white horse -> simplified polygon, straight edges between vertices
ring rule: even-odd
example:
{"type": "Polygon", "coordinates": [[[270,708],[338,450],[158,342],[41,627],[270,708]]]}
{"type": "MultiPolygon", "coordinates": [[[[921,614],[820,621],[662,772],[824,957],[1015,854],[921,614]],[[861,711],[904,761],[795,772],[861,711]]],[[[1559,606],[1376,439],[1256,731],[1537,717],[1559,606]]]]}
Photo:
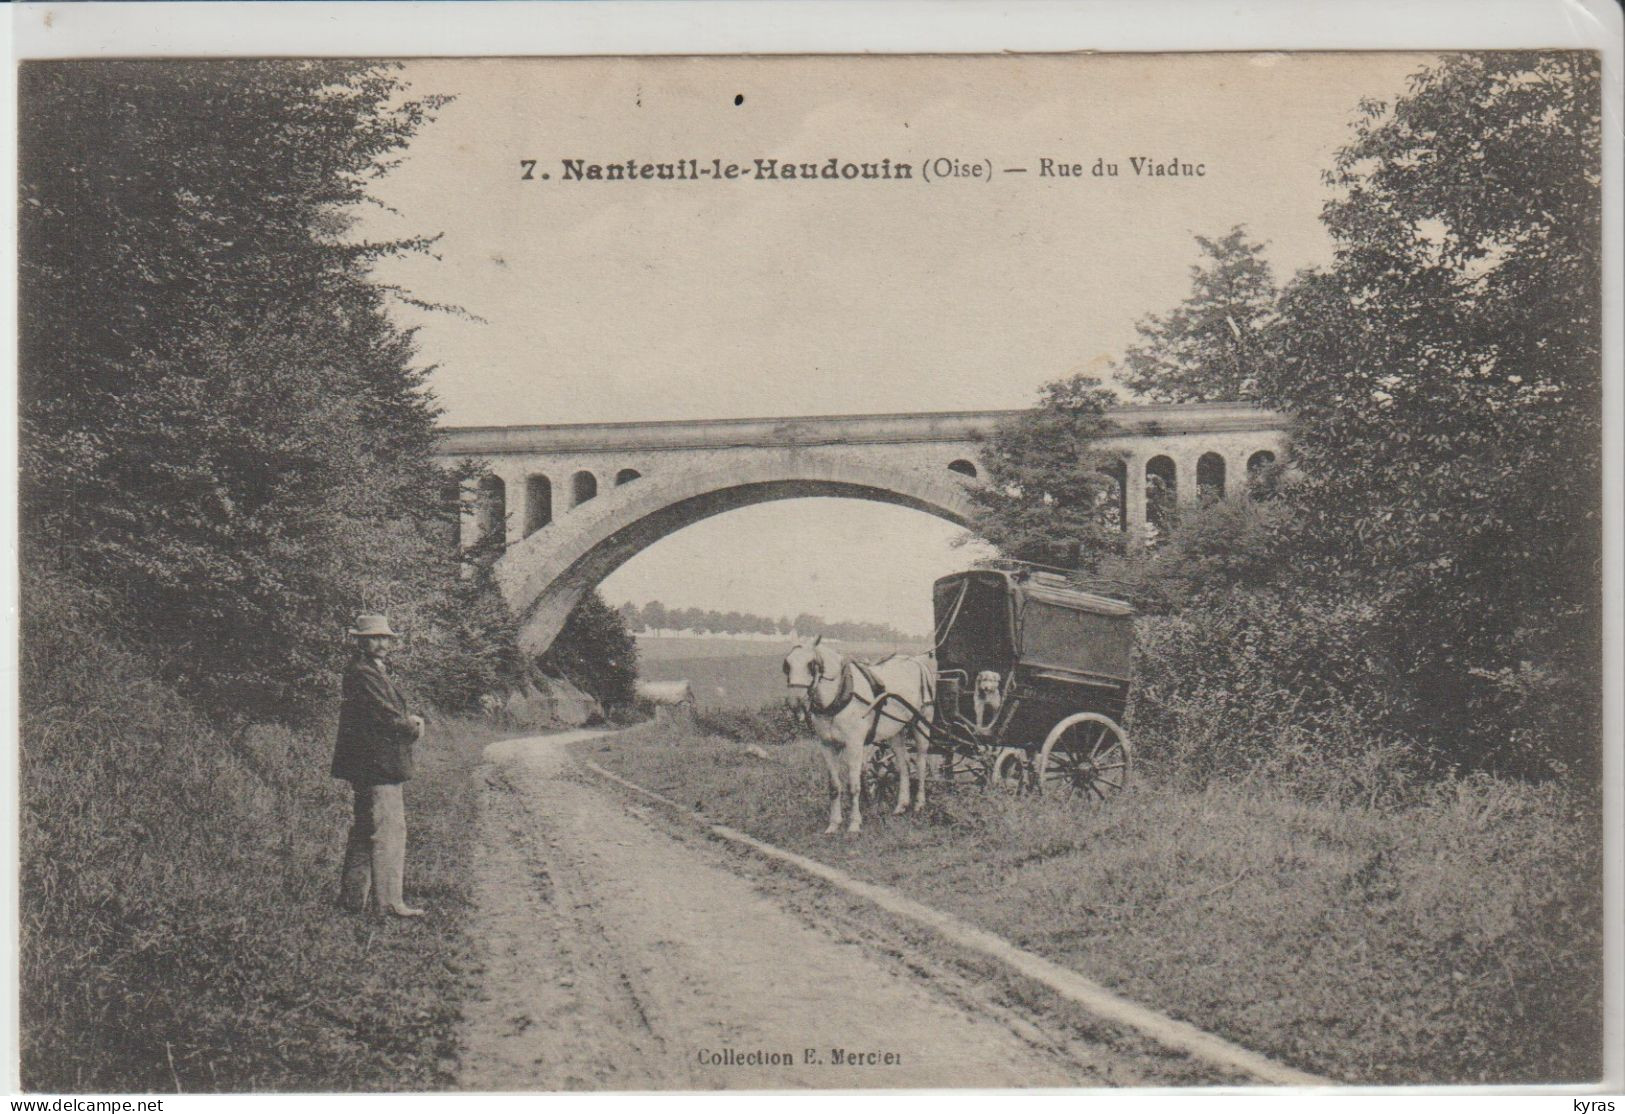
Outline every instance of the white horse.
{"type": "Polygon", "coordinates": [[[804,691],[803,703],[826,760],[832,783],[831,812],[826,834],[840,830],[843,788],[851,797],[850,833],[861,831],[861,784],[866,744],[889,745],[900,777],[896,814],[910,808],[910,765],[906,739],[914,737],[918,792],[913,797],[914,810],[924,809],[929,722],[935,699],[935,673],[923,658],[893,657],[872,665],[850,661],[831,647],[822,645],[821,636],[809,646],[798,644],[787,654],[783,665],[787,686],[804,691]],[[893,694],[907,704],[883,695],[893,694]]]}

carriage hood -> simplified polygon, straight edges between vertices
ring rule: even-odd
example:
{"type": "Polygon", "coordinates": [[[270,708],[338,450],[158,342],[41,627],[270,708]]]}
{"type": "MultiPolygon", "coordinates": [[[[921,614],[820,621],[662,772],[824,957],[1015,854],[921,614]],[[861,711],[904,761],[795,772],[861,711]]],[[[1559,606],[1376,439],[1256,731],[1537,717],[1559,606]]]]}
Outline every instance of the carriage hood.
{"type": "Polygon", "coordinates": [[[945,669],[963,669],[969,677],[986,668],[1003,672],[1018,664],[1056,675],[1056,679],[1091,678],[1128,682],[1134,641],[1133,608],[1126,602],[1075,588],[1061,578],[1037,573],[1013,573],[1001,570],[978,570],[948,575],[935,582],[933,593],[939,665],[945,669]]]}

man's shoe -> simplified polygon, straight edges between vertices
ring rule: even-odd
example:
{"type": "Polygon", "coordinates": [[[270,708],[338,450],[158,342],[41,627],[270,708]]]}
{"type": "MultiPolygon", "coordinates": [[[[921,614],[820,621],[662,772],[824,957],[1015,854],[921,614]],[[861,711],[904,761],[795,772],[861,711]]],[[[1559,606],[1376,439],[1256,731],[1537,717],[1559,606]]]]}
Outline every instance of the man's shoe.
{"type": "Polygon", "coordinates": [[[420,918],[426,916],[426,910],[403,905],[383,909],[381,911],[387,915],[403,918],[420,918]]]}

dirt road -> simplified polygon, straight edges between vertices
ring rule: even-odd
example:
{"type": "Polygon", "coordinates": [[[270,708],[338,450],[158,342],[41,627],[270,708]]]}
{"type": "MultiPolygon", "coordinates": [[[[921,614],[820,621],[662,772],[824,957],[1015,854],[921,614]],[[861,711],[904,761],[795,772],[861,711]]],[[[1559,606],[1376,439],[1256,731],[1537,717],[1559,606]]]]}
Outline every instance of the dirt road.
{"type": "Polygon", "coordinates": [[[900,954],[895,941],[873,940],[788,908],[784,899],[731,869],[725,854],[702,839],[676,836],[576,767],[563,749],[588,731],[498,743],[487,749],[478,874],[483,985],[467,1012],[461,1084],[479,1090],[1089,1086],[1138,1082],[1131,1069],[1054,1039],[994,1001],[978,1002],[975,983],[934,975],[928,960],[900,954]]]}

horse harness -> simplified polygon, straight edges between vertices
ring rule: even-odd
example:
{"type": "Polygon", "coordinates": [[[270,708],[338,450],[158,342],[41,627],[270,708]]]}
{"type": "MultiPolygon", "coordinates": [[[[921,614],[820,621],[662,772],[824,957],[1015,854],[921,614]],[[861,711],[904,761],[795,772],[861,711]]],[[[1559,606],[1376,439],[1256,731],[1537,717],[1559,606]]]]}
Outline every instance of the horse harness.
{"type": "Polygon", "coordinates": [[[869,725],[864,744],[871,747],[877,733],[881,715],[909,726],[924,718],[901,697],[893,696],[868,663],[849,658],[845,659],[837,681],[837,688],[834,696],[827,704],[820,701],[817,691],[817,681],[822,675],[822,664],[816,657],[811,665],[816,665],[814,681],[808,685],[807,702],[809,711],[821,717],[832,718],[844,711],[855,698],[869,706],[869,725]],[[901,719],[884,711],[888,698],[903,704],[911,713],[908,719],[901,719]],[[871,689],[872,696],[868,700],[856,694],[853,673],[861,673],[871,689]]]}

